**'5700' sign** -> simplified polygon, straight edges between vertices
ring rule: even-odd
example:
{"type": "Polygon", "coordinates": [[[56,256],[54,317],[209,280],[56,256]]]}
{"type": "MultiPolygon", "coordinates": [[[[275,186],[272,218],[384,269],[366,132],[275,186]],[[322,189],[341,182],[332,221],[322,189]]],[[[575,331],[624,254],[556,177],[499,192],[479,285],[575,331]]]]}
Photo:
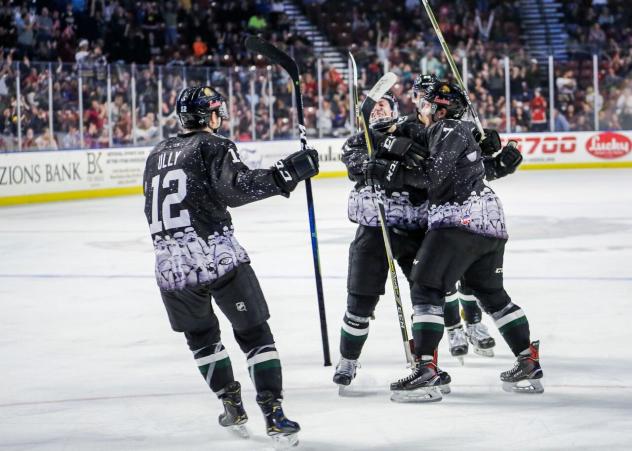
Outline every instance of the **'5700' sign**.
{"type": "Polygon", "coordinates": [[[502,141],[504,146],[510,139],[518,142],[518,149],[525,155],[554,155],[575,154],[578,150],[583,154],[585,150],[588,154],[601,159],[618,159],[632,152],[632,140],[627,136],[621,133],[609,132],[597,133],[580,132],[571,134],[566,133],[558,134],[527,134],[511,136],[503,136],[502,141]]]}

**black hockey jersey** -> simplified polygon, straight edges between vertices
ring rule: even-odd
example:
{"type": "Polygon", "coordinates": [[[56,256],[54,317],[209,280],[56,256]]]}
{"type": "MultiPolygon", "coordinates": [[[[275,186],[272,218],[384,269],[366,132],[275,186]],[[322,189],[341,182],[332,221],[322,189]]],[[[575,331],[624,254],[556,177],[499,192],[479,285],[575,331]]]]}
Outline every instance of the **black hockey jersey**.
{"type": "Polygon", "coordinates": [[[143,187],[145,198],[145,213],[154,245],[156,260],[155,270],[157,283],[161,289],[169,291],[210,283],[242,263],[249,261],[248,255],[235,239],[230,214],[226,207],[236,207],[279,194],[284,194],[276,183],[272,169],[251,170],[240,161],[236,146],[230,140],[210,132],[194,131],[164,140],[153,149],[147,158],[143,180],[143,187]]]}
{"type": "Polygon", "coordinates": [[[490,170],[486,170],[481,151],[471,132],[472,124],[460,120],[445,119],[426,128],[422,125],[408,127],[405,131],[406,135],[429,149],[430,155],[423,163],[420,168],[410,169],[411,173],[405,179],[412,180],[417,188],[427,187],[430,205],[428,219],[428,226],[430,230],[438,228],[457,227],[477,234],[507,239],[507,232],[502,204],[492,189],[483,182],[487,171],[490,177],[494,177],[490,170]]]}
{"type": "MultiPolygon", "coordinates": [[[[368,158],[368,150],[363,132],[349,137],[343,146],[341,159],[347,168],[349,178],[356,183],[353,189],[350,193],[348,203],[348,217],[352,222],[371,227],[379,227],[379,219],[377,196],[372,187],[364,185],[363,164],[368,158]]],[[[426,229],[428,206],[426,189],[421,190],[412,188],[399,191],[392,191],[382,192],[387,226],[407,230],[426,229]]]]}

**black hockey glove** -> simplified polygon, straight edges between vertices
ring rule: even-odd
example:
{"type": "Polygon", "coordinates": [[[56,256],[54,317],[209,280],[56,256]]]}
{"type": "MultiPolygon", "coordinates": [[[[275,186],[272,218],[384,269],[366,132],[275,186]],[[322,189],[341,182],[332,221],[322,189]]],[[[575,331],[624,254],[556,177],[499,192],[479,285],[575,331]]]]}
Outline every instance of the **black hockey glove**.
{"type": "Polygon", "coordinates": [[[274,176],[277,184],[286,195],[294,190],[299,182],[317,175],[319,171],[319,165],[318,152],[313,148],[309,147],[304,150],[299,151],[292,154],[287,157],[276,162],[274,168],[274,176]]]}
{"type": "Polygon", "coordinates": [[[374,160],[366,160],[363,166],[364,181],[367,186],[374,186],[378,185],[385,189],[401,189],[404,184],[404,172],[400,162],[392,160],[380,159],[374,160]]]}
{"type": "Polygon", "coordinates": [[[498,178],[514,173],[523,160],[523,158],[519,150],[517,149],[515,141],[510,141],[494,159],[496,172],[498,178]]]}
{"type": "Polygon", "coordinates": [[[404,137],[396,137],[392,135],[383,135],[376,142],[376,158],[383,158],[392,160],[403,161],[407,166],[414,167],[418,167],[423,160],[429,156],[428,149],[408,138],[404,137]]]}
{"type": "Polygon", "coordinates": [[[492,129],[484,129],[485,134],[485,138],[481,141],[481,135],[477,128],[474,128],[472,131],[473,136],[478,143],[484,156],[492,156],[501,149],[501,142],[500,137],[497,131],[492,129]]]}

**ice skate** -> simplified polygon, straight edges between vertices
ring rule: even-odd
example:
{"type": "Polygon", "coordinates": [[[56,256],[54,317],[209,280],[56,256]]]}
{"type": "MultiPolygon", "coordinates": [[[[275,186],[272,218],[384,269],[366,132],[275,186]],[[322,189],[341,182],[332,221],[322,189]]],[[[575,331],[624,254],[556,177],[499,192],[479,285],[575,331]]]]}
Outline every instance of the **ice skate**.
{"type": "Polygon", "coordinates": [[[279,450],[290,448],[298,445],[298,432],[301,430],[299,424],[288,419],[285,415],[282,409],[280,400],[274,397],[273,393],[269,392],[262,392],[257,395],[257,402],[260,406],[265,418],[266,424],[267,435],[273,439],[275,448],[279,450]]]}
{"type": "Polygon", "coordinates": [[[494,338],[490,336],[487,327],[480,322],[467,325],[466,335],[473,347],[476,354],[486,357],[494,357],[494,352],[495,342],[494,338]]]}
{"type": "Polygon", "coordinates": [[[391,400],[395,402],[434,402],[442,400],[441,383],[441,378],[434,363],[430,362],[420,362],[408,377],[401,379],[391,384],[391,392],[392,390],[391,400]]]}
{"type": "Polygon", "coordinates": [[[543,376],[543,372],[540,366],[539,359],[539,341],[534,341],[529,348],[529,354],[524,355],[522,354],[518,356],[513,368],[500,374],[500,377],[503,382],[503,390],[508,392],[523,393],[543,393],[544,389],[541,382],[543,376]]]}
{"type": "Polygon", "coordinates": [[[469,347],[465,333],[461,325],[457,327],[448,330],[448,336],[450,352],[452,356],[457,357],[461,365],[464,365],[464,357],[468,352],[469,347]]]}
{"type": "Polygon", "coordinates": [[[333,382],[339,385],[339,396],[348,397],[362,396],[366,394],[361,391],[357,391],[350,387],[351,382],[353,381],[356,375],[356,371],[360,366],[358,360],[348,359],[341,357],[340,361],[336,367],[336,371],[333,377],[333,382]]]}
{"type": "Polygon", "coordinates": [[[242,438],[249,438],[249,434],[245,426],[248,419],[248,417],[244,409],[241,398],[241,390],[240,383],[236,381],[233,381],[224,388],[225,392],[220,398],[223,404],[225,410],[224,413],[220,414],[218,420],[220,425],[227,428],[242,438]]]}
{"type": "Polygon", "coordinates": [[[451,377],[447,372],[443,370],[438,367],[436,367],[437,373],[439,377],[440,381],[440,384],[439,389],[442,395],[445,395],[451,393],[451,389],[449,384],[451,383],[451,377]]]}

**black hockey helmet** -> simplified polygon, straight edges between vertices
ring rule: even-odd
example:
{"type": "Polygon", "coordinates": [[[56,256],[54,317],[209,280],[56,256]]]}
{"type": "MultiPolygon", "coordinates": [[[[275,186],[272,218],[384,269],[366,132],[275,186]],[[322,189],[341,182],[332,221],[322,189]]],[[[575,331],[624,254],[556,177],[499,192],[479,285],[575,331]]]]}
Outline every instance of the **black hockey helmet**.
{"type": "Polygon", "coordinates": [[[183,128],[190,129],[202,128],[207,127],[212,111],[216,111],[221,119],[227,120],[229,117],[224,97],[217,91],[213,88],[208,86],[197,86],[193,87],[185,88],[180,94],[177,100],[176,112],[183,128]]]}
{"type": "Polygon", "coordinates": [[[433,74],[419,74],[416,78],[413,83],[413,90],[414,98],[417,99],[422,96],[432,88],[435,84],[439,82],[438,78],[433,74]]]}
{"type": "Polygon", "coordinates": [[[390,107],[391,111],[390,116],[371,117],[369,125],[371,129],[379,131],[385,130],[395,123],[399,117],[399,107],[397,99],[391,91],[387,91],[381,98],[387,101],[390,107]]]}
{"type": "Polygon", "coordinates": [[[467,105],[466,95],[459,87],[452,83],[445,81],[439,81],[432,85],[421,98],[419,106],[421,107],[421,102],[427,102],[431,104],[431,114],[434,115],[441,107],[447,111],[446,118],[453,119],[460,119],[466,111],[467,105]]]}

